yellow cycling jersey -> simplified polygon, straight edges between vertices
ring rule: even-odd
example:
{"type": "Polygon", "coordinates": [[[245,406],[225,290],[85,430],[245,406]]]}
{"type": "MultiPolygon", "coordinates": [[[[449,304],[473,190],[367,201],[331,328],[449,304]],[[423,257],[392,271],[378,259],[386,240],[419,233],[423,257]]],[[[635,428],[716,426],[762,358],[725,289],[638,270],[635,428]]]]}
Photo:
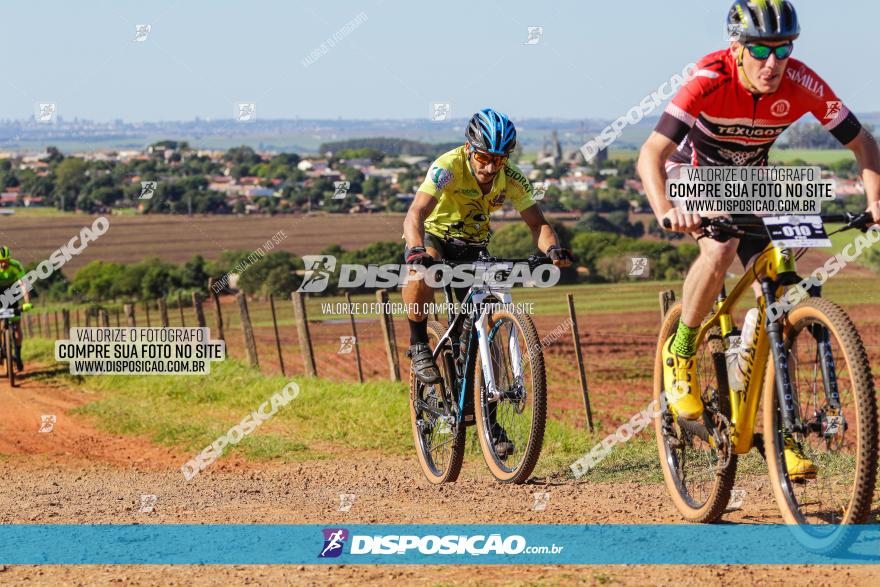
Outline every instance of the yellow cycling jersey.
{"type": "Polygon", "coordinates": [[[517,211],[521,211],[535,204],[531,183],[515,165],[508,161],[503,171],[496,175],[490,192],[484,196],[471,170],[465,145],[442,154],[433,164],[419,190],[432,196],[439,201],[425,222],[425,230],[444,238],[456,238],[472,242],[483,242],[489,238],[489,214],[501,207],[506,198],[510,200],[517,211]]]}

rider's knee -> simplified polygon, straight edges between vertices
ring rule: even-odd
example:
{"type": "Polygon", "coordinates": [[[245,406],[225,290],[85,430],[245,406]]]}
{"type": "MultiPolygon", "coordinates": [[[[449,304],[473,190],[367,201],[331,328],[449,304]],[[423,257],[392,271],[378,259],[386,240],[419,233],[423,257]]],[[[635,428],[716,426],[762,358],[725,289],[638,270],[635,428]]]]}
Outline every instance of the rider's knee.
{"type": "Polygon", "coordinates": [[[423,298],[429,299],[433,297],[434,288],[427,284],[423,276],[420,277],[416,271],[410,271],[408,278],[403,287],[406,289],[408,293],[415,296],[419,301],[423,298]]]}
{"type": "Polygon", "coordinates": [[[725,242],[720,242],[708,240],[701,249],[700,256],[717,268],[725,270],[730,266],[736,257],[739,240],[732,240],[725,242]]]}

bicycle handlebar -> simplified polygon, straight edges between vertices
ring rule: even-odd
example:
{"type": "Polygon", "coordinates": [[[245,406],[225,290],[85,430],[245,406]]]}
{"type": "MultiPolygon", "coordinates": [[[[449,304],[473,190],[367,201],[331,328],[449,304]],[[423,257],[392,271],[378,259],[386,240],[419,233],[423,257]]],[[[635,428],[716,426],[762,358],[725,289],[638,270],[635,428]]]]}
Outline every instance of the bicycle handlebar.
{"type": "Polygon", "coordinates": [[[444,260],[444,259],[435,260],[425,263],[419,264],[427,268],[436,265],[447,265],[453,267],[464,265],[470,265],[474,263],[501,264],[501,263],[524,264],[528,264],[531,270],[543,265],[552,265],[553,261],[545,255],[534,254],[526,258],[512,259],[506,259],[498,257],[484,256],[472,261],[464,261],[460,262],[444,260]]]}
{"type": "MultiPolygon", "coordinates": [[[[713,238],[719,235],[739,237],[751,236],[742,229],[764,228],[764,223],[760,217],[751,217],[739,219],[734,219],[723,217],[715,217],[711,218],[701,217],[700,227],[704,232],[709,231],[708,237],[713,238]]],[[[823,222],[834,223],[842,222],[846,224],[840,231],[856,228],[865,232],[873,221],[871,214],[867,211],[859,214],[846,213],[842,214],[819,215],[823,222]]],[[[664,229],[671,230],[671,223],[668,218],[664,218],[662,224],[664,229]]]]}

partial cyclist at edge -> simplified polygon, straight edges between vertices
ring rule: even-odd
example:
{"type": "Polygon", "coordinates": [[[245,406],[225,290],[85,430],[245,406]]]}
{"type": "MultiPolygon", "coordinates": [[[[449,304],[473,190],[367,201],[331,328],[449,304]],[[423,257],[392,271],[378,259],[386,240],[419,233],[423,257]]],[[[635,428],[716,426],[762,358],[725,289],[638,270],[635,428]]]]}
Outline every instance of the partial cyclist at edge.
{"type": "Polygon", "coordinates": [[[13,305],[15,316],[9,321],[13,326],[13,334],[18,351],[14,357],[17,371],[23,371],[23,363],[21,357],[23,334],[20,324],[20,316],[22,311],[29,311],[31,307],[29,291],[21,280],[26,273],[22,264],[17,260],[12,258],[12,254],[9,246],[0,246],[0,293],[5,292],[17,283],[21,289],[23,299],[17,299],[13,305]]]}

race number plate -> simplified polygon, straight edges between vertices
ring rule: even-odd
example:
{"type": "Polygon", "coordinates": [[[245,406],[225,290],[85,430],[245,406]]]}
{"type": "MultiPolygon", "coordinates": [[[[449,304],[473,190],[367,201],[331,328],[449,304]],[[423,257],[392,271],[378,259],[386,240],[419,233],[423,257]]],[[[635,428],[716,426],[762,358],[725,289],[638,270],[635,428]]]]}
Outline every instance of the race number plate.
{"type": "Polygon", "coordinates": [[[767,231],[775,247],[784,248],[831,247],[831,242],[825,230],[820,216],[772,216],[763,218],[767,231]]]}

